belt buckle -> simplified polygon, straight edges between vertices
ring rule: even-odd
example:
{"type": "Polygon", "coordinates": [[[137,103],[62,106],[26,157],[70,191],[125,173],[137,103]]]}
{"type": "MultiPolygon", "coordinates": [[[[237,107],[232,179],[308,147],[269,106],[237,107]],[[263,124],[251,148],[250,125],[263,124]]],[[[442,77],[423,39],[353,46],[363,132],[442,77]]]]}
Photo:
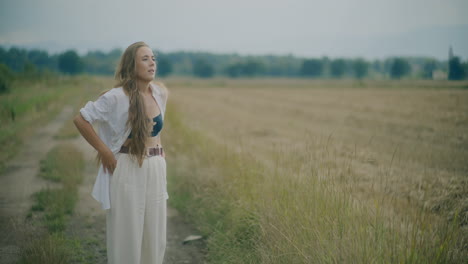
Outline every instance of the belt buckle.
{"type": "Polygon", "coordinates": [[[150,148],[146,148],[146,156],[147,158],[151,157],[150,148]]]}
{"type": "Polygon", "coordinates": [[[147,148],[146,151],[147,158],[148,157],[156,156],[157,154],[154,150],[156,149],[154,148],[147,148]]]}

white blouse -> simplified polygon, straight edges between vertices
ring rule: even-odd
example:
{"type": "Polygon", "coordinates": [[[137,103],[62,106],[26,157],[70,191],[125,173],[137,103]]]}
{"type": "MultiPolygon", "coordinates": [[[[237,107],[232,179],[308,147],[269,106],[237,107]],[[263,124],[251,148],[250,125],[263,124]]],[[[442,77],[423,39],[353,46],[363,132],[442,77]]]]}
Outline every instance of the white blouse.
{"type": "MultiPolygon", "coordinates": [[[[132,130],[126,128],[126,123],[128,118],[129,98],[124,92],[122,87],[113,88],[101,96],[94,102],[90,101],[80,110],[82,117],[91,124],[98,122],[99,126],[98,131],[99,136],[106,146],[116,155],[132,130]]],[[[93,189],[92,195],[101,205],[103,209],[110,209],[110,192],[109,187],[110,173],[105,173],[101,163],[93,189]]],[[[152,95],[155,99],[160,109],[163,120],[167,101],[167,95],[160,86],[151,82],[152,95]]]]}

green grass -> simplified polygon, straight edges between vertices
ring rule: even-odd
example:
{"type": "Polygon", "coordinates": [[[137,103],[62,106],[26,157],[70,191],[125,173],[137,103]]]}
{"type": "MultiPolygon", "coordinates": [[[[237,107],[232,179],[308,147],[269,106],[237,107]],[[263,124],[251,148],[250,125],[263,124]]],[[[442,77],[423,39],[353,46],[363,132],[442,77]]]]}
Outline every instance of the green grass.
{"type": "Polygon", "coordinates": [[[44,189],[33,195],[35,202],[30,210],[35,211],[39,211],[43,212],[43,222],[51,233],[60,232],[64,231],[68,215],[72,215],[75,205],[78,199],[78,187],[83,178],[82,173],[84,166],[84,161],[81,153],[74,146],[66,144],[61,144],[50,150],[46,158],[41,163],[39,176],[45,179],[62,183],[62,187],[54,189],[44,189]]]}
{"type": "Polygon", "coordinates": [[[77,201],[78,197],[76,189],[64,189],[46,189],[40,191],[34,195],[35,203],[31,209],[34,212],[44,212],[43,221],[47,228],[51,233],[61,232],[65,230],[67,221],[67,217],[71,216],[74,208],[77,201]]]}
{"type": "MultiPolygon", "coordinates": [[[[106,88],[110,88],[112,84],[111,78],[92,77],[91,76],[53,76],[49,78],[27,79],[29,78],[19,78],[12,83],[11,92],[0,95],[0,123],[2,124],[0,128],[0,143],[4,149],[8,149],[10,151],[4,151],[0,153],[0,175],[5,168],[7,162],[16,155],[18,150],[21,146],[24,139],[32,135],[36,128],[41,126],[54,118],[65,105],[70,105],[76,108],[84,106],[83,101],[90,97],[97,98],[100,92],[106,88]]],[[[62,139],[71,138],[78,135],[69,128],[63,128],[57,137],[62,139]]]]}
{"type": "Polygon", "coordinates": [[[69,263],[76,258],[83,258],[86,254],[80,240],[67,238],[64,233],[69,219],[72,215],[78,198],[78,187],[82,180],[82,171],[84,167],[84,160],[82,154],[74,146],[67,144],[60,144],[50,150],[46,157],[41,163],[40,177],[55,182],[61,183],[61,187],[50,189],[44,189],[38,192],[33,195],[34,203],[28,216],[28,218],[33,230],[24,235],[29,238],[22,245],[20,263],[69,263]]]}
{"type": "Polygon", "coordinates": [[[81,171],[84,165],[84,162],[80,152],[71,145],[63,144],[55,147],[48,152],[46,158],[40,162],[40,171],[39,176],[45,179],[50,180],[56,182],[60,182],[64,184],[64,188],[75,188],[82,180],[82,176],[81,171]]]}
{"type": "MultiPolygon", "coordinates": [[[[345,189],[327,178],[319,177],[318,171],[327,166],[326,159],[315,156],[319,153],[327,155],[326,143],[321,144],[322,151],[284,153],[280,150],[274,153],[274,168],[268,168],[256,160],[252,153],[237,152],[211,140],[202,133],[186,126],[174,105],[169,104],[167,112],[167,128],[165,135],[168,145],[168,172],[170,197],[169,202],[195,222],[197,227],[207,238],[208,253],[207,258],[210,263],[459,263],[466,255],[463,240],[458,235],[459,226],[458,219],[444,225],[436,222],[422,210],[402,219],[394,215],[389,215],[382,209],[387,200],[375,200],[373,207],[362,204],[350,195],[346,188],[354,188],[351,181],[345,189]]],[[[335,172],[346,174],[348,170],[345,166],[335,172]]]]}
{"type": "Polygon", "coordinates": [[[7,161],[15,155],[24,138],[30,135],[35,130],[30,128],[47,121],[57,113],[66,100],[65,99],[66,89],[61,90],[58,88],[67,82],[65,81],[59,81],[58,78],[53,80],[18,80],[14,82],[10,93],[0,95],[0,121],[2,124],[0,131],[0,143],[4,148],[10,150],[0,153],[0,172],[2,172],[7,161]]]}
{"type": "Polygon", "coordinates": [[[86,247],[96,242],[91,241],[85,241],[68,237],[63,233],[59,232],[53,233],[49,233],[42,231],[38,231],[37,228],[33,228],[34,232],[30,231],[28,234],[28,239],[23,242],[22,257],[18,262],[20,264],[39,264],[43,263],[58,264],[83,263],[95,263],[94,258],[86,249],[86,247]]]}

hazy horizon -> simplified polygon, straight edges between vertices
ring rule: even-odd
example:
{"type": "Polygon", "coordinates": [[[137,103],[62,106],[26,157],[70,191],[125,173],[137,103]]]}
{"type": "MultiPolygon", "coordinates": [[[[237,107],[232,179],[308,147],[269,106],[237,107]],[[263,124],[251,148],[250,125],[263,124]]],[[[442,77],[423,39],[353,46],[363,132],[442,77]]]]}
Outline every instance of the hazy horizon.
{"type": "Polygon", "coordinates": [[[81,54],[98,49],[106,52],[115,48],[125,49],[131,43],[142,40],[148,43],[152,48],[163,52],[194,51],[248,55],[292,55],[300,57],[362,57],[368,59],[380,59],[395,56],[426,56],[443,60],[447,59],[448,50],[451,45],[456,55],[468,60],[468,18],[465,14],[468,9],[468,1],[458,0],[439,1],[435,0],[415,0],[408,3],[402,0],[368,0],[330,1],[326,2],[301,0],[280,1],[254,0],[242,0],[235,2],[209,0],[191,1],[187,0],[161,1],[142,0],[134,2],[102,0],[65,1],[55,0],[3,0],[0,9],[0,45],[8,47],[13,45],[28,48],[39,48],[55,54],[73,48],[81,54]]]}

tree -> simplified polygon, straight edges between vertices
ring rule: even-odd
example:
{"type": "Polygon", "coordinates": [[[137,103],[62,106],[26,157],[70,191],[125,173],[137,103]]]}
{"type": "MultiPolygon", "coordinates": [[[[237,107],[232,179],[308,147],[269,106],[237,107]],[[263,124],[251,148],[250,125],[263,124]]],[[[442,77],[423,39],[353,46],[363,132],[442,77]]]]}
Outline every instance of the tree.
{"type": "Polygon", "coordinates": [[[433,73],[436,68],[436,64],[435,60],[431,59],[426,61],[423,66],[423,70],[422,77],[425,79],[433,79],[433,73]]]}
{"type": "Polygon", "coordinates": [[[448,79],[451,80],[461,80],[463,79],[465,74],[464,69],[459,57],[455,56],[454,56],[450,58],[449,63],[449,68],[448,79]]]}
{"type": "Polygon", "coordinates": [[[463,68],[464,68],[465,78],[467,78],[468,76],[468,59],[466,62],[462,64],[463,68]]]}
{"type": "Polygon", "coordinates": [[[303,76],[317,77],[323,74],[323,62],[319,59],[305,59],[302,64],[301,70],[300,71],[303,76]]]}
{"type": "Polygon", "coordinates": [[[30,62],[40,69],[45,68],[49,65],[49,57],[48,52],[35,49],[30,51],[29,51],[27,56],[29,61],[30,62]]]}
{"type": "Polygon", "coordinates": [[[7,65],[0,63],[0,94],[7,93],[10,91],[10,86],[11,82],[13,79],[13,74],[7,65]]]}
{"type": "Polygon", "coordinates": [[[264,66],[261,62],[251,59],[250,58],[243,66],[243,74],[250,77],[261,74],[265,71],[265,67],[264,66]]]}
{"type": "Polygon", "coordinates": [[[224,72],[229,76],[233,78],[244,76],[251,77],[265,73],[265,64],[260,61],[254,59],[250,59],[243,63],[239,62],[237,63],[231,64],[224,69],[224,72]]]}
{"type": "Polygon", "coordinates": [[[22,77],[29,78],[31,79],[40,77],[40,73],[37,68],[36,65],[30,62],[27,62],[24,66],[22,73],[22,77]]]}
{"type": "Polygon", "coordinates": [[[13,71],[18,72],[23,70],[24,66],[28,59],[27,56],[27,51],[24,49],[17,48],[15,47],[11,47],[7,53],[6,56],[5,64],[13,71]]]}
{"type": "Polygon", "coordinates": [[[120,48],[115,48],[109,52],[108,55],[110,57],[118,60],[121,56],[123,52],[122,51],[120,48]]]}
{"type": "Polygon", "coordinates": [[[4,48],[0,46],[0,63],[4,63],[6,60],[7,56],[7,52],[4,48]]]}
{"type": "Polygon", "coordinates": [[[410,65],[407,60],[406,60],[402,58],[398,58],[394,59],[392,64],[391,65],[390,72],[391,78],[398,79],[410,73],[411,72],[411,68],[410,65]]]}
{"type": "Polygon", "coordinates": [[[297,58],[290,54],[288,55],[282,56],[267,55],[257,59],[263,64],[265,68],[262,74],[270,76],[296,76],[300,74],[300,70],[302,63],[302,59],[297,58]]]}
{"type": "Polygon", "coordinates": [[[330,72],[333,77],[335,77],[339,78],[343,76],[346,71],[346,61],[343,59],[336,59],[331,62],[330,68],[330,72]]]}
{"type": "Polygon", "coordinates": [[[171,72],[172,74],[172,64],[168,59],[163,57],[164,58],[159,59],[157,65],[157,71],[159,76],[164,77],[168,76],[171,72]]]}
{"type": "Polygon", "coordinates": [[[352,67],[353,65],[353,71],[356,78],[361,79],[367,75],[369,66],[369,62],[368,64],[364,59],[357,59],[353,62],[352,67]]]}
{"type": "Polygon", "coordinates": [[[235,63],[226,67],[224,71],[228,76],[232,78],[236,78],[242,75],[243,73],[243,67],[242,63],[235,63]]]}
{"type": "Polygon", "coordinates": [[[58,62],[59,70],[62,72],[70,74],[77,74],[82,71],[83,67],[83,63],[81,59],[77,53],[73,50],[69,50],[59,55],[58,62]]]}
{"type": "Polygon", "coordinates": [[[193,65],[193,72],[195,76],[203,78],[209,78],[213,76],[214,74],[214,69],[212,65],[207,62],[203,60],[199,59],[193,65]]]}

